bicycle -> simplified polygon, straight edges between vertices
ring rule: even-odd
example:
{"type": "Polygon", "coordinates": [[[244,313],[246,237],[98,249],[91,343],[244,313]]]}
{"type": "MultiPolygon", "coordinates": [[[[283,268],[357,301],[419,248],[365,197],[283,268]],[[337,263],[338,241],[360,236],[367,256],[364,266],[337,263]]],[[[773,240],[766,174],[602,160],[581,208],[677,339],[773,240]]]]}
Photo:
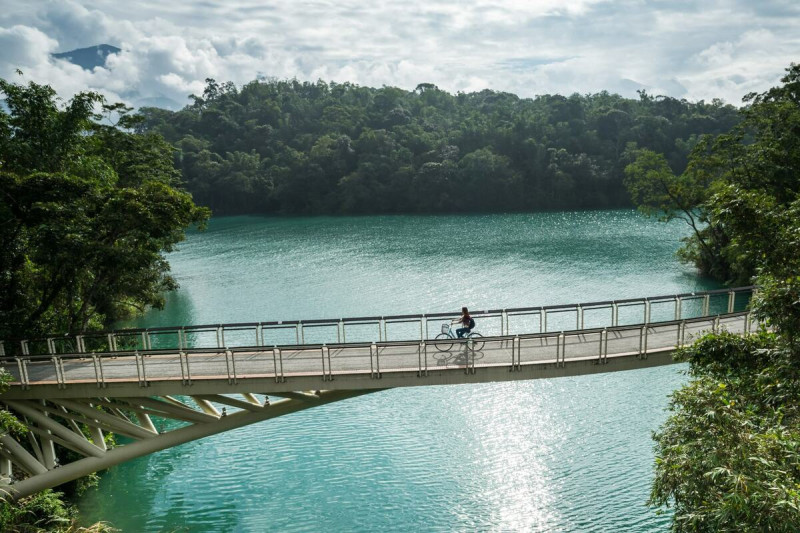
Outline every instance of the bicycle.
{"type": "MultiPolygon", "coordinates": [[[[458,339],[453,330],[450,323],[443,323],[441,329],[441,333],[434,338],[437,340],[454,339],[458,339]]],[[[475,351],[481,351],[485,343],[486,342],[475,339],[481,339],[482,335],[473,331],[468,333],[467,333],[465,338],[471,339],[472,347],[475,351]]],[[[455,343],[437,343],[435,345],[437,350],[444,352],[449,352],[455,343]]]]}

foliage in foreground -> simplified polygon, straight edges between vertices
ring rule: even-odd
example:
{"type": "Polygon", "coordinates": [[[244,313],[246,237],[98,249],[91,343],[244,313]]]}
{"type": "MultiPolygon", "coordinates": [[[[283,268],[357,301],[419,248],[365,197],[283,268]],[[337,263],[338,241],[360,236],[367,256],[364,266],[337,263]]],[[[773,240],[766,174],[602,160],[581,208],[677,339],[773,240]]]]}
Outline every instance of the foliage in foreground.
{"type": "Polygon", "coordinates": [[[0,80],[0,91],[4,96],[8,112],[0,108],[0,303],[0,338],[29,336],[58,331],[80,332],[103,326],[135,309],[163,305],[163,292],[176,286],[163,255],[183,239],[186,227],[204,222],[210,213],[195,206],[190,195],[181,189],[168,144],[156,134],[136,134],[129,130],[139,122],[121,105],[107,105],[97,93],[81,93],[62,106],[52,88],[31,83],[24,86],[0,80]],[[114,126],[97,122],[102,118],[119,118],[114,126]],[[102,108],[104,115],[94,114],[95,107],[102,108]]]}
{"type": "Polygon", "coordinates": [[[74,508],[64,503],[61,493],[47,490],[11,504],[0,502],[0,531],[7,533],[111,533],[117,530],[102,522],[97,523],[88,527],[81,527],[77,525],[74,508]]]}
{"type": "Polygon", "coordinates": [[[674,413],[655,436],[657,447],[656,473],[650,504],[658,506],[674,505],[673,530],[677,532],[698,531],[800,531],[800,373],[795,356],[771,333],[763,333],[746,339],[730,334],[710,335],[680,353],[680,358],[691,363],[692,382],[673,395],[671,407],[674,413]]]}
{"type": "MultiPolygon", "coordinates": [[[[51,87],[30,83],[26,87],[0,79],[0,90],[6,107],[0,108],[0,338],[29,337],[56,332],[81,332],[102,327],[134,310],[163,305],[165,291],[176,287],[164,255],[183,239],[185,229],[192,224],[203,224],[210,214],[206,208],[198,208],[179,184],[179,175],[172,163],[172,148],[158,135],[131,132],[140,120],[119,104],[109,105],[96,93],[80,93],[63,106],[51,87]]],[[[0,532],[40,532],[112,531],[105,523],[82,529],[74,523],[74,509],[62,500],[62,493],[47,491],[17,502],[0,504],[0,532]]],[[[25,430],[11,412],[0,410],[0,432],[20,433],[25,430]]],[[[69,494],[78,494],[97,482],[95,473],[62,487],[69,494]]],[[[0,368],[0,394],[7,383],[8,375],[0,368]]],[[[58,454],[68,462],[73,451],[59,448],[58,454]]],[[[7,355],[18,343],[5,343],[7,355]]]]}
{"type": "MultiPolygon", "coordinates": [[[[654,438],[656,442],[656,473],[649,502],[656,507],[674,506],[672,529],[677,532],[728,531],[800,532],[800,195],[800,67],[792,67],[783,87],[754,98],[752,112],[763,119],[768,116],[782,119],[762,124],[751,144],[734,148],[742,153],[738,163],[750,163],[751,174],[718,182],[705,204],[711,225],[725,237],[723,253],[732,264],[757,272],[758,294],[751,303],[754,316],[770,328],[746,339],[725,333],[706,336],[677,355],[690,364],[691,382],[673,395],[670,407],[672,414],[654,438]],[[764,113],[753,109],[765,104],[764,113]]],[[[715,158],[713,150],[706,157],[715,158]]]]}

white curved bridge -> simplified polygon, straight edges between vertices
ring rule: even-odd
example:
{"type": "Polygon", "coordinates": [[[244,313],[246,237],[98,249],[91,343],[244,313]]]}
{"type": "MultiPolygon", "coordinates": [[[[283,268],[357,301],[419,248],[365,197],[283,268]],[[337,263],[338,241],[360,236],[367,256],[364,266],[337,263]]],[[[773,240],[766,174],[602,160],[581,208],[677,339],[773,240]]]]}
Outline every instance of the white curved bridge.
{"type": "Polygon", "coordinates": [[[752,327],[748,305],[753,286],[728,290],[546,307],[492,310],[473,314],[484,337],[481,342],[431,339],[430,325],[452,315],[444,314],[194,326],[111,331],[88,335],[9,340],[0,343],[0,363],[12,376],[11,387],[0,400],[24,422],[25,435],[0,435],[0,488],[15,497],[25,496],[131,459],[197,439],[308,408],[388,388],[533,379],[633,369],[672,363],[672,351],[707,331],[725,330],[746,335],[752,327]],[[107,450],[104,441],[105,432],[125,437],[126,443],[107,450]],[[63,465],[58,460],[65,448],[83,457],[63,465]],[[179,421],[164,430],[162,420],[179,421]]]}

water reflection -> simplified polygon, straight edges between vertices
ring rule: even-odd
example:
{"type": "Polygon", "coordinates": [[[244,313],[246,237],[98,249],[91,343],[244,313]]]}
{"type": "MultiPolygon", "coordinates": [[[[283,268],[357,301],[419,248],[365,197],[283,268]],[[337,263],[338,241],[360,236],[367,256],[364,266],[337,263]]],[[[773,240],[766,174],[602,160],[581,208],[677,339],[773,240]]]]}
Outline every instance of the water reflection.
{"type": "MultiPolygon", "coordinates": [[[[653,462],[650,434],[664,418],[667,395],[685,379],[674,366],[631,372],[543,381],[390,390],[302,412],[191,443],[115,467],[102,478],[100,491],[89,493],[80,504],[85,521],[108,519],[125,531],[346,531],[475,530],[662,531],[668,520],[645,509],[653,462]]],[[[278,219],[239,217],[212,220],[207,234],[194,233],[170,259],[182,289],[169,297],[166,309],[129,324],[138,326],[259,321],[458,310],[463,305],[485,309],[615,299],[716,288],[676,262],[673,254],[685,229],[678,224],[663,225],[628,211],[481,216],[278,219]]],[[[642,309],[621,310],[620,322],[633,319],[642,309]]],[[[519,318],[535,328],[537,317],[519,318]]],[[[574,322],[575,314],[551,319],[574,322]]]]}

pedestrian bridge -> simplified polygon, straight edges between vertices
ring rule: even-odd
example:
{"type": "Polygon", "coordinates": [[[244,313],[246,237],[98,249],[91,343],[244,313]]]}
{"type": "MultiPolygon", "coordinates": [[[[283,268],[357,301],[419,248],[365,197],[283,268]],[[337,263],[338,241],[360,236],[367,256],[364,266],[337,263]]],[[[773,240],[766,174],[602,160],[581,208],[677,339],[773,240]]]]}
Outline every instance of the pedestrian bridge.
{"type": "Polygon", "coordinates": [[[453,313],[189,326],[119,330],[73,336],[52,335],[39,339],[4,340],[0,345],[0,363],[11,376],[10,389],[0,396],[0,401],[26,425],[22,435],[0,435],[0,489],[19,498],[141,456],[204,437],[301,410],[388,388],[535,379],[643,368],[671,363],[673,351],[708,331],[723,330],[746,335],[753,327],[748,306],[754,287],[579,304],[473,312],[481,340],[436,339],[440,324],[453,317],[453,313]],[[76,452],[81,459],[62,463],[64,449],[76,452]],[[105,434],[122,437],[114,448],[106,447],[105,434]]]}

